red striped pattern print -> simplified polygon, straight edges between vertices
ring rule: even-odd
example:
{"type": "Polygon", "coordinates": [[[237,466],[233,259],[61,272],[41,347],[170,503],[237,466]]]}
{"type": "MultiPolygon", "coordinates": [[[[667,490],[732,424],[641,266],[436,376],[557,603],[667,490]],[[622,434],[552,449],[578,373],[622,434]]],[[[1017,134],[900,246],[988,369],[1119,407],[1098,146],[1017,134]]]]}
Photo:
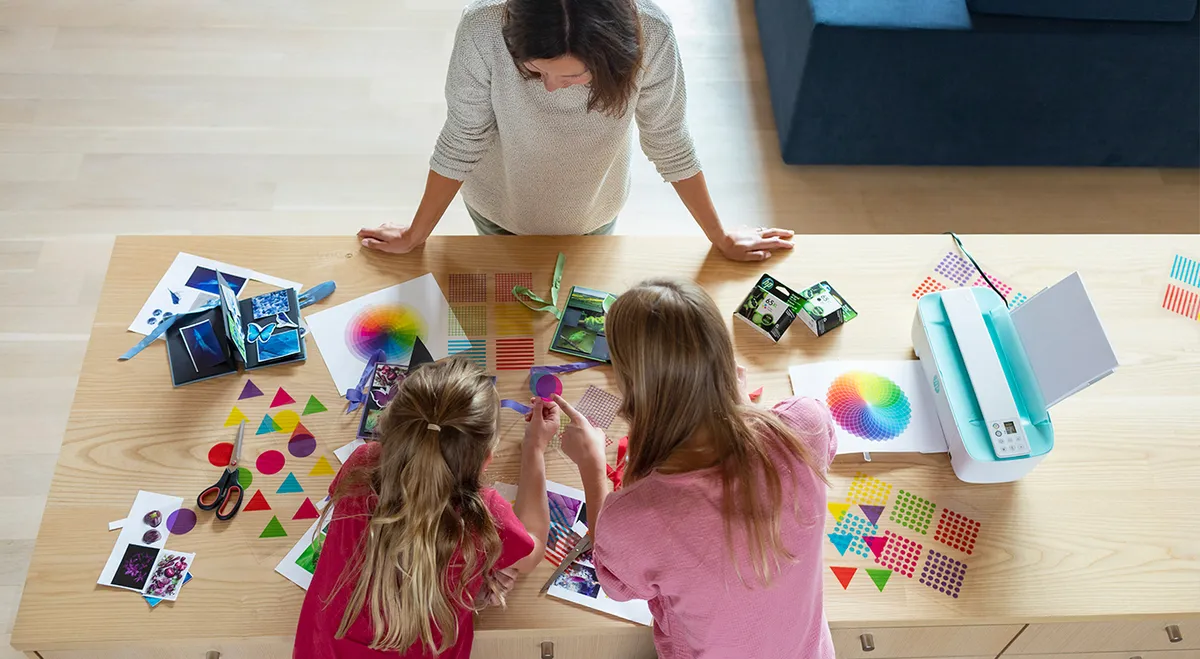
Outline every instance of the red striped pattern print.
{"type": "Polygon", "coordinates": [[[1168,283],[1162,304],[1164,308],[1194,320],[1200,320],[1200,296],[1196,293],[1168,283]]]}
{"type": "Polygon", "coordinates": [[[495,352],[496,366],[497,371],[512,370],[526,370],[534,366],[535,351],[534,340],[530,336],[520,338],[506,338],[496,339],[496,348],[495,352]]]}

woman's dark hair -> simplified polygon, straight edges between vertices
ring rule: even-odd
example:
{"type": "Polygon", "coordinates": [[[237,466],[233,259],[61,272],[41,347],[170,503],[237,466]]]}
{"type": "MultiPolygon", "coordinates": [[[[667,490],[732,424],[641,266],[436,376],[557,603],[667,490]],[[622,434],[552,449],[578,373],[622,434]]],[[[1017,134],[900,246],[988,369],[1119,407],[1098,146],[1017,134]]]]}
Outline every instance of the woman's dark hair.
{"type": "Polygon", "coordinates": [[[503,34],[508,48],[521,74],[529,80],[537,77],[524,63],[537,59],[553,59],[571,54],[585,64],[591,76],[588,111],[597,110],[614,117],[624,116],[636,86],[636,77],[642,61],[642,35],[635,0],[507,0],[503,34]]]}

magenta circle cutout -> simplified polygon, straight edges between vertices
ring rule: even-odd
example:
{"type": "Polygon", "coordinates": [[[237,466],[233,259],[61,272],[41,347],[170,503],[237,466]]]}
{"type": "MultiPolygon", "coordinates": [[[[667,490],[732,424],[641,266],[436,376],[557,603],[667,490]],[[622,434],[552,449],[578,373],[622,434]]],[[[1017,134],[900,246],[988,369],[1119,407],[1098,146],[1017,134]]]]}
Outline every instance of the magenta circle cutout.
{"type": "Polygon", "coordinates": [[[197,517],[194,511],[188,508],[182,508],[173,512],[168,516],[167,523],[167,529],[172,533],[181,535],[190,532],[195,526],[197,521],[197,517]]]}
{"type": "Polygon", "coordinates": [[[270,475],[277,473],[282,469],[285,463],[285,459],[282,453],[276,450],[268,450],[260,455],[257,459],[256,464],[257,469],[263,474],[270,475]]]}
{"type": "Polygon", "coordinates": [[[546,374],[537,379],[535,386],[537,395],[545,400],[549,400],[555,395],[561,395],[563,391],[561,380],[556,376],[552,374],[546,374]]]}
{"type": "Polygon", "coordinates": [[[308,457],[316,450],[316,441],[314,437],[310,435],[301,434],[291,438],[288,443],[287,447],[290,454],[295,457],[300,458],[308,457]]]}

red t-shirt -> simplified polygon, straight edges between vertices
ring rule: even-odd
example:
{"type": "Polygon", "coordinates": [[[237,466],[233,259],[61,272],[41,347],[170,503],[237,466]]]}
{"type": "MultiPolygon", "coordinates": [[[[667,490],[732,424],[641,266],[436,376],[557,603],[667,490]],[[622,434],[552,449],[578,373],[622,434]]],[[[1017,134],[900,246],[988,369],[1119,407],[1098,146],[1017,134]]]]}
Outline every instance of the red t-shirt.
{"type": "MultiPolygon", "coordinates": [[[[418,642],[404,652],[373,650],[369,648],[374,636],[368,606],[363,608],[343,639],[334,639],[357,578],[356,574],[326,606],[325,603],[368,530],[368,521],[375,503],[370,496],[347,496],[337,503],[315,572],[300,613],[294,647],[294,659],[425,659],[434,657],[418,642]]],[[[510,504],[491,488],[484,488],[481,495],[496,524],[502,544],[501,555],[494,569],[506,568],[530,554],[534,547],[532,538],[515,515],[510,504]]],[[[467,659],[471,652],[473,637],[473,612],[464,608],[458,614],[459,630],[458,641],[437,659],[467,659]]],[[[368,442],[353,453],[329,488],[332,494],[343,475],[357,468],[374,464],[379,460],[380,446],[377,442],[368,442]]],[[[480,579],[468,587],[468,593],[477,592],[482,583],[480,579]]],[[[441,638],[434,630],[435,643],[441,638]]]]}

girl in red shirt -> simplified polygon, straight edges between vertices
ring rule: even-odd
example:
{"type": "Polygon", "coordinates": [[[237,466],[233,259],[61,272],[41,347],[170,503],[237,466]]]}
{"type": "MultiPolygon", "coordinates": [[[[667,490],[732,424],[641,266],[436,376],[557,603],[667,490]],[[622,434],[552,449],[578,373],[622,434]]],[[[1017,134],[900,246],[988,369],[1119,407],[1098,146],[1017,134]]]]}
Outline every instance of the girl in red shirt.
{"type": "Polygon", "coordinates": [[[541,559],[550,526],[546,494],[544,450],[558,428],[558,408],[537,400],[522,445],[521,477],[515,509],[494,490],[480,482],[498,441],[499,398],[490,376],[470,361],[452,360],[420,367],[400,384],[381,421],[379,441],[358,447],[331,484],[332,518],[300,615],[294,649],[297,659],[468,658],[472,649],[474,613],[489,603],[501,603],[517,574],[531,571],[541,559]]]}

